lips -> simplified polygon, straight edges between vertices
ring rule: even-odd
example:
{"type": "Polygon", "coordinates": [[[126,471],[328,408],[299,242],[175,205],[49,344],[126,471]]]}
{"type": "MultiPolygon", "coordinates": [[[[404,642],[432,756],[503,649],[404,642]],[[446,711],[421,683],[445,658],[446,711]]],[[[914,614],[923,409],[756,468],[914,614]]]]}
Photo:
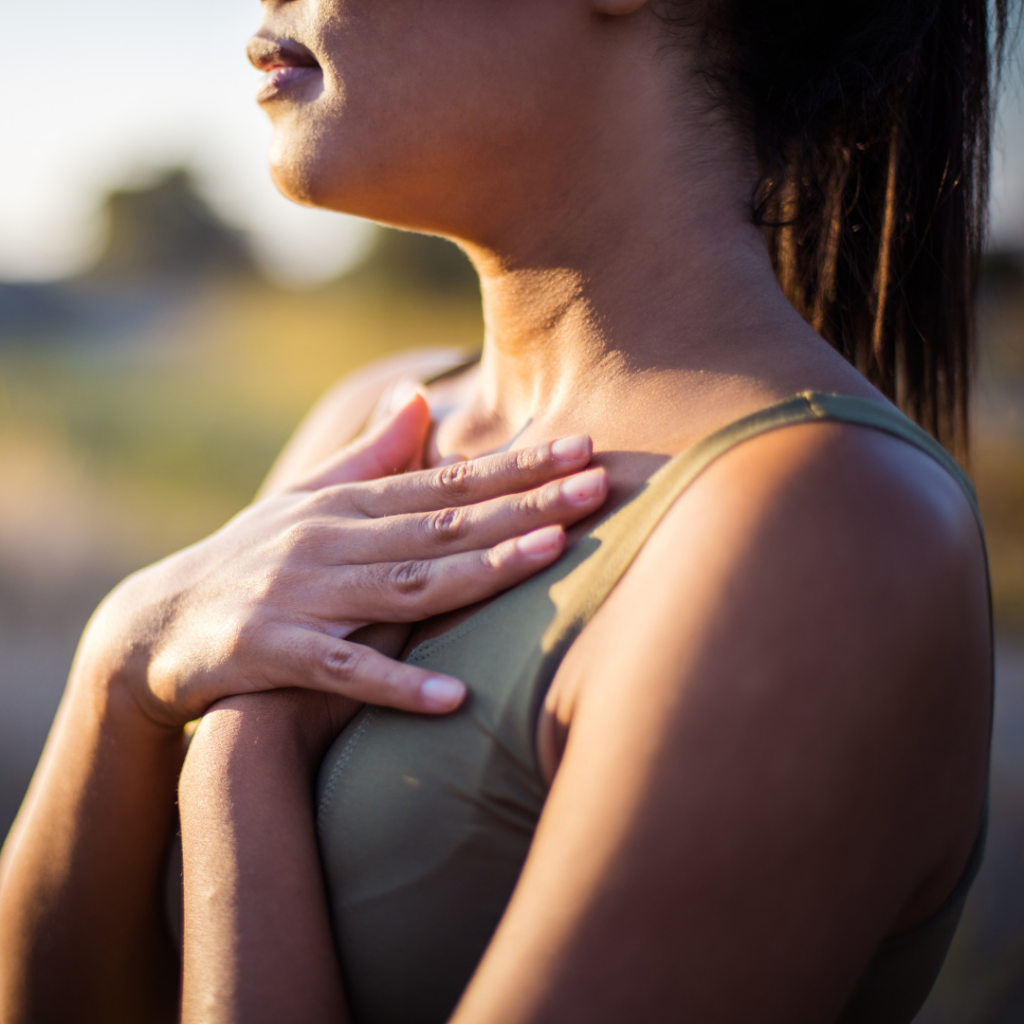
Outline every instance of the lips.
{"type": "Polygon", "coordinates": [[[257,94],[257,100],[262,103],[280,97],[285,93],[320,75],[320,66],[310,50],[296,41],[268,38],[258,35],[248,43],[247,54],[250,62],[258,69],[264,72],[264,78],[257,94]]]}
{"type": "Polygon", "coordinates": [[[281,96],[292,88],[319,75],[319,68],[304,66],[292,66],[287,65],[271,67],[265,75],[257,92],[256,98],[258,102],[263,103],[281,96]]]}

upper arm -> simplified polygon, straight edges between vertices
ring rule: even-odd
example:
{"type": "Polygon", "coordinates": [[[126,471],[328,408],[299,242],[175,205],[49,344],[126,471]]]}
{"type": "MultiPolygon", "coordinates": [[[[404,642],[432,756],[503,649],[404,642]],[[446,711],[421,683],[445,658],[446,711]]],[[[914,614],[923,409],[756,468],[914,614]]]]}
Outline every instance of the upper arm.
{"type": "Polygon", "coordinates": [[[281,491],[306,476],[359,434],[391,387],[403,379],[424,380],[465,360],[465,352],[453,349],[413,350],[373,363],[343,378],[324,395],[302,422],[276,461],[260,490],[260,496],[281,491]]]}
{"type": "Polygon", "coordinates": [[[712,466],[680,499],[567,656],[552,693],[553,713],[571,717],[567,745],[515,896],[455,1019],[490,1023],[588,1020],[832,1021],[879,941],[910,914],[938,905],[966,863],[984,796],[989,722],[987,599],[979,534],[964,499],[948,476],[907,445],[873,432],[821,425],[776,432],[742,446],[712,466]]]}

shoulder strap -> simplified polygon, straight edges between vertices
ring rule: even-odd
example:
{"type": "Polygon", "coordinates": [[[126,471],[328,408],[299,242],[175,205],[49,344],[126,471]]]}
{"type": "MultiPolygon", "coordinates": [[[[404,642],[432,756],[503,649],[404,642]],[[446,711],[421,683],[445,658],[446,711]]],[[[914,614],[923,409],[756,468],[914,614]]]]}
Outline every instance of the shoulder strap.
{"type": "Polygon", "coordinates": [[[557,610],[541,642],[545,653],[564,650],[594,614],[637,555],[654,529],[686,487],[717,458],[745,441],[774,430],[801,423],[832,420],[856,424],[889,433],[918,448],[945,468],[960,486],[981,524],[975,490],[961,467],[934,439],[892,406],[852,396],[808,392],[758,411],[721,429],[672,458],[646,482],[634,498],[600,522],[581,544],[588,544],[592,553],[550,587],[549,595],[557,610]]]}
{"type": "Polygon", "coordinates": [[[942,445],[916,424],[893,407],[878,402],[850,396],[834,394],[807,392],[799,397],[806,400],[817,418],[825,420],[839,420],[865,426],[892,434],[915,446],[941,465],[957,482],[968,501],[980,526],[981,517],[974,486],[963,469],[942,445]]]}

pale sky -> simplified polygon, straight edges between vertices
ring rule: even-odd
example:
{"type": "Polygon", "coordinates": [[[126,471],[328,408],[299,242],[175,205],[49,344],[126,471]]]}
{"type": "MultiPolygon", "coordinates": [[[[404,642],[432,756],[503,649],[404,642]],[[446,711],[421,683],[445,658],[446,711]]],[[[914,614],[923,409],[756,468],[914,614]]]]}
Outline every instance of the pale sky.
{"type": "MultiPolygon", "coordinates": [[[[0,69],[0,280],[52,279],[86,266],[102,241],[96,202],[108,188],[141,181],[162,167],[186,163],[194,168],[208,197],[228,219],[249,231],[268,269],[289,282],[310,283],[333,276],[359,253],[367,235],[363,225],[340,215],[298,208],[276,194],[265,166],[270,127],[253,100],[258,76],[244,60],[244,44],[258,23],[259,0],[4,0],[0,12],[5,54],[0,69]]],[[[1024,245],[1024,128],[1019,65],[1009,68],[1011,87],[1002,105],[995,167],[992,234],[998,240],[1024,245]]]]}
{"type": "Polygon", "coordinates": [[[265,166],[270,127],[254,100],[258,74],[245,60],[244,45],[259,23],[259,0],[2,0],[0,10],[4,54],[0,76],[0,279],[42,279],[56,277],[87,264],[102,240],[96,202],[108,188],[140,181],[165,166],[186,163],[195,169],[208,196],[226,218],[248,230],[269,270],[297,283],[331,277],[357,254],[367,234],[363,224],[341,215],[300,208],[277,194],[265,166]]]}

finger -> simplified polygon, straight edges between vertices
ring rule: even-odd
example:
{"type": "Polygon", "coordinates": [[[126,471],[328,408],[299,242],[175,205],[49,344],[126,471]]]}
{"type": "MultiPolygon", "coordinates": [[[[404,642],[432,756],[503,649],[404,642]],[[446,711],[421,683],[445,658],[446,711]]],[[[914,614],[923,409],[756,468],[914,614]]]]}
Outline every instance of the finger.
{"type": "Polygon", "coordinates": [[[333,571],[338,574],[337,584],[323,592],[322,601],[328,600],[328,590],[333,590],[335,608],[323,608],[326,617],[344,620],[352,616],[348,605],[356,594],[359,608],[358,619],[368,621],[414,622],[487,599],[521,582],[555,561],[565,549],[565,536],[561,526],[545,527],[487,549],[460,553],[439,558],[344,567],[333,571]]]}
{"type": "Polygon", "coordinates": [[[346,499],[367,516],[378,517],[414,512],[425,512],[476,503],[508,494],[521,492],[584,468],[590,460],[592,453],[591,440],[585,435],[577,435],[510,452],[497,454],[424,471],[347,486],[346,499]]]}
{"type": "Polygon", "coordinates": [[[596,467],[521,493],[503,496],[473,505],[457,506],[431,512],[402,515],[368,520],[356,529],[338,530],[329,517],[320,523],[320,556],[325,564],[348,565],[436,558],[451,554],[493,547],[502,541],[526,534],[547,525],[568,526],[592,514],[606,501],[609,486],[606,470],[596,467]]]}
{"type": "Polygon", "coordinates": [[[319,490],[331,486],[386,477],[420,465],[431,420],[430,412],[423,387],[418,387],[406,393],[404,399],[386,419],[334,456],[291,491],[319,490]]]}
{"type": "MultiPolygon", "coordinates": [[[[396,413],[412,400],[414,395],[420,395],[429,406],[429,401],[425,387],[422,382],[413,377],[406,376],[399,379],[393,386],[388,413],[396,413]]],[[[427,438],[425,434],[424,441],[416,449],[413,458],[407,462],[403,468],[403,472],[418,471],[425,467],[425,456],[427,444],[427,438]]],[[[428,421],[428,434],[430,421],[428,421]]]]}
{"type": "Polygon", "coordinates": [[[275,676],[293,680],[286,684],[343,695],[356,701],[427,714],[444,714],[455,710],[465,699],[466,687],[457,679],[393,660],[367,646],[336,638],[316,630],[297,627],[282,627],[282,632],[272,645],[277,663],[275,676]]]}

